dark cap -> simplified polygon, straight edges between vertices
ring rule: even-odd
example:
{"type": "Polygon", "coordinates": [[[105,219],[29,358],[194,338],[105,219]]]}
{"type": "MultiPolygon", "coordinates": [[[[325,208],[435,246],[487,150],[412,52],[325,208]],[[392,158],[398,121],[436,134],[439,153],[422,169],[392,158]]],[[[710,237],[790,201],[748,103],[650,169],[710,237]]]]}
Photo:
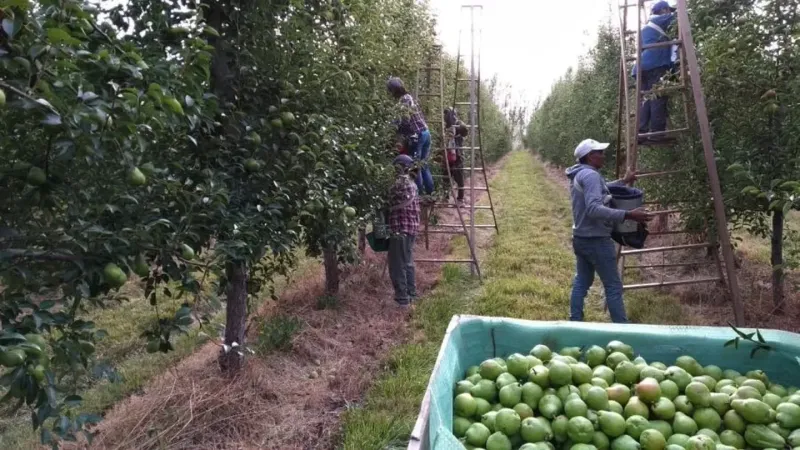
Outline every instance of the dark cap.
{"type": "Polygon", "coordinates": [[[651,13],[654,14],[658,11],[662,10],[663,9],[669,9],[673,11],[676,9],[672,7],[671,7],[667,1],[657,1],[651,8],[651,13]]]}
{"type": "Polygon", "coordinates": [[[390,77],[387,82],[386,84],[387,88],[390,92],[394,92],[394,91],[404,87],[403,83],[401,79],[397,77],[390,77]]]}
{"type": "Polygon", "coordinates": [[[399,165],[405,168],[407,168],[411,166],[414,162],[412,158],[407,155],[402,154],[404,155],[399,155],[395,157],[393,161],[393,165],[399,165]]]}

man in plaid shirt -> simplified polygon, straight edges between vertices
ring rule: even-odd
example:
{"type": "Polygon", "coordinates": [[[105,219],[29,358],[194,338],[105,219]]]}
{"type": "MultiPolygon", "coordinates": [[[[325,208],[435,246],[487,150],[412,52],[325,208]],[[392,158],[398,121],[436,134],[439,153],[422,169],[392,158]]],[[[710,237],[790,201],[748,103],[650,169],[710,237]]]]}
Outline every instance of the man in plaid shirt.
{"type": "Polygon", "coordinates": [[[415,270],[413,252],[414,246],[420,223],[420,210],[418,190],[412,179],[416,174],[413,159],[406,155],[398,155],[393,162],[398,174],[395,182],[390,191],[388,224],[391,235],[388,254],[390,276],[395,293],[395,301],[402,307],[408,307],[416,297],[415,278],[415,270]]]}
{"type": "Polygon", "coordinates": [[[433,178],[426,162],[430,154],[431,144],[431,136],[423,114],[413,97],[405,90],[402,80],[393,76],[387,83],[387,89],[399,102],[402,108],[401,118],[395,122],[399,133],[405,140],[410,156],[416,160],[424,162],[416,179],[417,187],[428,195],[432,194],[434,187],[433,178]]]}

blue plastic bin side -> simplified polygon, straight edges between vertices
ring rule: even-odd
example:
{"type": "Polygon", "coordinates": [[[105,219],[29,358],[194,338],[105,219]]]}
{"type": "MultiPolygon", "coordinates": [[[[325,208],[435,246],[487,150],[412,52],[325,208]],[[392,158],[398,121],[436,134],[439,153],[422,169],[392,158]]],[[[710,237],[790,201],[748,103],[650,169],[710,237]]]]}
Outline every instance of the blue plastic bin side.
{"type": "Polygon", "coordinates": [[[622,325],[599,323],[547,322],[476,316],[454,316],[450,323],[438,356],[408,448],[412,450],[459,450],[464,448],[452,434],[452,401],[454,384],[462,378],[467,368],[495,356],[505,356],[517,352],[525,354],[536,344],[543,343],[555,351],[568,346],[606,345],[611,340],[620,340],[632,346],[636,352],[650,362],[660,361],[670,366],[679,355],[691,355],[704,365],[717,365],[724,369],[733,369],[742,372],[758,369],[766,371],[771,381],[787,385],[800,386],[800,335],[776,330],[760,330],[763,336],[774,351],[757,353],[754,358],[750,357],[751,343],[742,343],[739,349],[724,347],[724,343],[736,336],[732,329],[725,327],[660,326],[652,325],[622,325]]]}

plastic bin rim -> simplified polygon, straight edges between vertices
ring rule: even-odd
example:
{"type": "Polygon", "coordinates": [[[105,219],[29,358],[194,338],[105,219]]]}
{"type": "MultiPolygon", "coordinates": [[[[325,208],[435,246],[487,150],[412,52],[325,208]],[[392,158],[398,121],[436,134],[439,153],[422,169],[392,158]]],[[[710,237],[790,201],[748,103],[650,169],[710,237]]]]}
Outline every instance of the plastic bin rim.
{"type": "MultiPolygon", "coordinates": [[[[540,321],[492,316],[462,315],[454,315],[447,328],[448,333],[460,325],[474,321],[484,321],[513,323],[538,326],[540,328],[545,326],[549,327],[570,328],[578,330],[596,330],[620,332],[639,332],[647,330],[661,330],[672,333],[691,331],[717,334],[722,330],[735,334],[729,326],[704,326],[682,325],[678,324],[670,325],[634,324],[620,324],[601,322],[546,321],[540,321]]],[[[783,336],[797,336],[796,333],[776,329],[758,328],[758,331],[764,334],[783,336]]],[[[737,327],[737,329],[745,333],[755,332],[757,328],[737,327]]]]}
{"type": "Polygon", "coordinates": [[[643,198],[644,194],[644,191],[639,189],[625,186],[609,186],[609,191],[613,198],[621,200],[629,200],[634,199],[643,198]]]}

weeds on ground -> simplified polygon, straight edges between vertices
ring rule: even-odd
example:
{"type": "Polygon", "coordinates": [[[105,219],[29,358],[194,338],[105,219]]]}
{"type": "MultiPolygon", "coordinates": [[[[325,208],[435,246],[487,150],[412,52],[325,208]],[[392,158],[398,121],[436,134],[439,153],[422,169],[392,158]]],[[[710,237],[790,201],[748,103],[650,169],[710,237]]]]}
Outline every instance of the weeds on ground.
{"type": "Polygon", "coordinates": [[[320,310],[329,309],[339,309],[339,302],[337,297],[333,295],[326,294],[317,298],[316,309],[320,310]]]}
{"type": "Polygon", "coordinates": [[[302,323],[299,318],[285,315],[277,315],[264,319],[259,325],[259,331],[255,347],[255,350],[258,354],[263,355],[271,351],[286,351],[291,349],[292,341],[295,336],[302,329],[302,323]]]}

